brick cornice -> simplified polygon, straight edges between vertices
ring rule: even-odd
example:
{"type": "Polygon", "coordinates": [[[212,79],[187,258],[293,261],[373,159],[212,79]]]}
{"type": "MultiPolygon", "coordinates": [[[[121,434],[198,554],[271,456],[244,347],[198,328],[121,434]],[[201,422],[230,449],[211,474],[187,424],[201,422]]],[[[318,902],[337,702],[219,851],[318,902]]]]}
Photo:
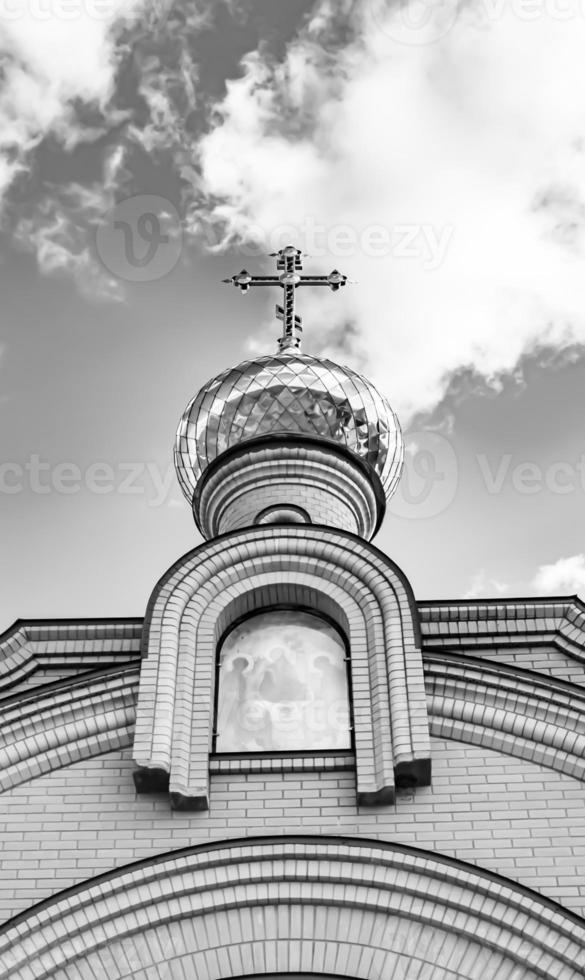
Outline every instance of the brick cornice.
{"type": "MultiPolygon", "coordinates": [[[[532,646],[552,646],[571,658],[585,663],[585,604],[576,596],[569,597],[533,598],[506,600],[422,601],[412,605],[416,623],[420,622],[423,650],[449,649],[459,651],[488,650],[494,646],[516,648],[532,646]]],[[[0,691],[6,691],[25,680],[40,669],[60,667],[79,672],[130,660],[138,655],[142,632],[143,618],[18,620],[0,636],[0,691]]],[[[167,578],[184,559],[180,559],[162,578],[167,578]]]]}
{"type": "Polygon", "coordinates": [[[0,700],[0,793],[22,782],[85,758],[126,746],[131,743],[135,713],[135,702],[139,679],[139,664],[129,664],[124,667],[103,670],[65,682],[57,682],[0,700]]]}
{"type": "Polygon", "coordinates": [[[455,654],[425,652],[423,656],[425,682],[431,734],[436,737],[451,738],[472,744],[477,744],[543,765],[585,781],[585,691],[578,686],[530,671],[455,654]]]}
{"type": "Polygon", "coordinates": [[[531,598],[486,601],[482,600],[447,602],[418,602],[423,648],[427,650],[440,648],[459,649],[487,649],[491,647],[548,645],[581,662],[585,662],[585,605],[576,595],[567,597],[531,598]]]}
{"type": "Polygon", "coordinates": [[[135,972],[154,974],[179,956],[190,974],[229,978],[249,973],[311,971],[321,973],[332,952],[352,964],[351,975],[364,980],[422,970],[444,977],[452,970],[469,980],[494,980],[505,975],[544,980],[581,980],[580,964],[585,956],[585,921],[529,889],[471,865],[407,846],[364,839],[319,836],[307,837],[250,838],[188,848],[120,868],[65,891],[7,922],[0,931],[0,980],[42,980],[53,975],[127,977],[135,972]]]}
{"type": "MultiPolygon", "coordinates": [[[[422,637],[426,649],[447,646],[469,646],[492,645],[495,640],[501,645],[554,644],[567,653],[585,660],[585,604],[576,596],[562,597],[513,599],[509,600],[421,601],[416,603],[420,618],[422,637]]],[[[33,661],[38,666],[53,666],[57,663],[80,669],[102,666],[107,662],[128,660],[138,649],[144,620],[139,617],[107,618],[19,619],[0,635],[0,678],[17,669],[17,654],[21,651],[23,661],[33,661]]],[[[182,557],[162,578],[167,578],[186,556],[182,557]]]]}
{"type": "Polygon", "coordinates": [[[0,636],[0,694],[3,694],[44,668],[83,672],[139,657],[143,619],[133,618],[115,618],[110,619],[82,619],[18,620],[0,636]]]}
{"type": "MultiPolygon", "coordinates": [[[[425,683],[431,735],[483,746],[585,780],[585,693],[583,688],[539,673],[452,653],[426,652],[423,658],[425,683]]],[[[0,700],[0,791],[79,760],[131,745],[140,666],[131,662],[120,668],[110,668],[32,689],[0,700]]],[[[259,756],[243,764],[227,757],[211,757],[211,773],[283,771],[287,766],[259,756]]],[[[315,769],[315,760],[295,759],[288,764],[288,771],[315,769]]],[[[347,768],[347,761],[323,759],[317,769],[347,768]]]]}

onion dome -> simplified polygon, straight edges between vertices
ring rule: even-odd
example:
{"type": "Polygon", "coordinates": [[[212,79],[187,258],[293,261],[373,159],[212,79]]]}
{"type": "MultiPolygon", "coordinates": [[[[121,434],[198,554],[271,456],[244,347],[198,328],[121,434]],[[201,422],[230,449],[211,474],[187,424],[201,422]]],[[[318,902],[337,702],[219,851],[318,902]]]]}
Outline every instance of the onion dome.
{"type": "Polygon", "coordinates": [[[304,354],[292,347],[286,347],[277,353],[246,361],[225,371],[205,385],[189,404],[182,415],[176,437],[175,464],[179,480],[186,497],[191,501],[198,481],[210,464],[224,452],[247,441],[281,434],[315,438],[344,447],[371,467],[380,478],[386,497],[392,494],[400,476],[403,460],[403,440],[398,420],[389,403],[369,380],[347,367],[342,367],[327,359],[304,354]]]}

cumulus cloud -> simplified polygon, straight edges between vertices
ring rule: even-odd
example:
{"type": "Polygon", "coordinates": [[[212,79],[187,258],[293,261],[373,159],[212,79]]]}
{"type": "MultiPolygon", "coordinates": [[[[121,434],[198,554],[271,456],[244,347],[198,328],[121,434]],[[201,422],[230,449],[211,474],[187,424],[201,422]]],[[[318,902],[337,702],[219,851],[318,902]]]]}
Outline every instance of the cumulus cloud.
{"type": "Polygon", "coordinates": [[[165,18],[157,23],[145,22],[134,34],[132,41],[133,54],[138,80],[138,95],[143,101],[147,111],[142,119],[133,121],[128,128],[128,137],[149,152],[164,156],[179,175],[186,164],[192,166],[195,160],[193,114],[198,107],[197,88],[199,70],[191,49],[192,41],[204,27],[210,27],[212,6],[204,2],[175,5],[165,18]]]}
{"type": "Polygon", "coordinates": [[[575,555],[561,558],[554,562],[541,565],[532,579],[512,582],[502,582],[484,569],[480,569],[473,575],[468,588],[462,598],[471,599],[533,595],[549,596],[578,594],[585,599],[585,554],[580,553],[575,555]]]}
{"type": "Polygon", "coordinates": [[[14,229],[14,237],[24,250],[35,253],[40,271],[48,275],[72,276],[82,294],[91,299],[122,300],[123,291],[120,281],[112,276],[98,260],[93,241],[96,230],[115,203],[117,190],[122,186],[125,154],[123,148],[118,146],[105,155],[99,180],[87,186],[76,182],[48,187],[41,198],[21,210],[22,214],[14,229]]]}
{"type": "Polygon", "coordinates": [[[17,244],[36,255],[42,273],[72,276],[83,293],[92,298],[121,299],[123,286],[102,267],[94,246],[96,231],[120,198],[144,190],[135,178],[136,162],[129,159],[132,146],[145,155],[164,151],[171,154],[171,169],[178,169],[180,145],[190,111],[195,103],[196,67],[189,55],[188,38],[206,23],[210,6],[206,0],[184,7],[174,0],[157,0],[153,4],[140,0],[81,0],[62,14],[59,0],[37,5],[26,0],[11,0],[7,17],[0,18],[0,204],[5,228],[10,228],[17,244]],[[74,152],[87,143],[91,151],[76,165],[74,152]]]}
{"type": "Polygon", "coordinates": [[[488,575],[485,570],[479,570],[473,577],[467,590],[463,595],[463,599],[475,599],[485,597],[503,597],[510,594],[510,585],[499,581],[488,575]]]}
{"type": "Polygon", "coordinates": [[[3,6],[0,27],[0,205],[4,226],[11,229],[16,243],[35,254],[42,273],[73,276],[84,294],[120,298],[120,285],[100,267],[92,250],[92,227],[113,199],[113,181],[107,177],[115,154],[106,150],[98,180],[89,183],[46,181],[40,176],[37,155],[44,141],[50,137],[63,154],[71,154],[81,143],[94,143],[128,116],[113,103],[120,52],[116,30],[131,24],[141,9],[142,0],[112,0],[106,4],[84,0],[62,12],[58,0],[48,4],[37,4],[24,0],[15,0],[3,6]]]}
{"type": "Polygon", "coordinates": [[[54,133],[71,148],[78,142],[96,135],[94,127],[88,130],[76,110],[80,103],[91,104],[98,110],[104,110],[113,93],[117,66],[116,38],[112,28],[129,22],[139,13],[143,0],[112,0],[108,3],[79,2],[76,7],[63,12],[57,0],[47,5],[31,3],[27,0],[14,0],[8,5],[4,5],[0,22],[0,56],[2,67],[0,86],[0,195],[7,189],[17,174],[26,171],[30,152],[50,133],[54,133]]]}
{"type": "Polygon", "coordinates": [[[544,595],[578,594],[585,598],[585,555],[581,553],[568,557],[559,559],[553,563],[540,566],[532,584],[535,592],[544,595]]]}
{"type": "Polygon", "coordinates": [[[258,51],[245,58],[242,77],[229,83],[213,126],[198,146],[205,205],[193,213],[192,229],[204,234],[206,225],[222,231],[221,245],[260,242],[258,253],[294,238],[313,255],[311,266],[328,272],[333,263],[360,282],[338,297],[302,293],[308,347],[345,355],[369,371],[393,398],[404,418],[437,405],[455,374],[463,369],[494,382],[503,372],[513,372],[524,354],[545,348],[558,349],[585,341],[584,211],[585,205],[585,88],[582,84],[582,53],[585,48],[585,19],[578,11],[568,20],[555,19],[544,4],[533,20],[522,16],[519,4],[468,4],[449,27],[431,43],[404,43],[397,20],[400,4],[318,4],[311,20],[277,63],[258,51]],[[350,322],[350,343],[340,344],[334,333],[350,322]]]}
{"type": "MultiPolygon", "coordinates": [[[[456,376],[481,377],[496,385],[501,374],[515,372],[525,352],[573,349],[585,340],[585,88],[581,83],[585,17],[554,18],[546,1],[533,20],[519,15],[521,4],[476,0],[461,6],[450,0],[437,3],[440,30],[430,21],[411,44],[399,19],[406,5],[378,0],[318,0],[297,36],[276,59],[264,44],[244,58],[238,78],[228,81],[225,97],[209,113],[205,93],[200,93],[192,37],[212,22],[217,6],[208,1],[160,0],[153,5],[141,0],[80,1],[77,18],[39,17],[29,0],[10,0],[16,14],[0,22],[0,197],[34,169],[34,153],[49,136],[70,154],[83,143],[130,148],[148,158],[128,168],[136,176],[156,162],[165,164],[169,185],[180,188],[185,227],[208,248],[242,247],[247,265],[293,238],[310,253],[315,271],[329,271],[334,264],[359,282],[338,295],[302,292],[308,347],[349,360],[370,373],[391,396],[403,419],[436,406],[456,376]]],[[[80,249],[86,224],[79,207],[99,193],[100,174],[68,182],[64,190],[43,186],[36,211],[22,218],[16,235],[37,250],[42,269],[78,271],[89,281],[80,249]]],[[[117,193],[140,193],[121,170],[117,193]]]]}

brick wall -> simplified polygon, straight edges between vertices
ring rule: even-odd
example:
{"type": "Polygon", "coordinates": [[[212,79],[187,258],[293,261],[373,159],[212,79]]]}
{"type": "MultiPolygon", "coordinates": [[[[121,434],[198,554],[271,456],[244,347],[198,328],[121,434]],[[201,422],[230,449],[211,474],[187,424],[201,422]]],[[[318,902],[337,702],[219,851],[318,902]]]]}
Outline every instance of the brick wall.
{"type": "Polygon", "coordinates": [[[370,539],[377,523],[380,501],[376,499],[375,485],[381,499],[383,495],[381,484],[371,472],[366,475],[358,463],[337,447],[327,443],[317,444],[309,442],[297,446],[288,443],[267,445],[243,444],[236,454],[228,453],[212,465],[200,483],[194,499],[194,514],[204,537],[212,538],[219,534],[256,524],[258,514],[267,507],[293,505],[301,508],[309,514],[311,522],[353,532],[370,539]]]}
{"type": "Polygon", "coordinates": [[[585,664],[550,646],[541,645],[529,646],[520,649],[515,647],[499,647],[495,644],[486,649],[479,649],[471,647],[466,651],[458,648],[457,653],[468,652],[470,656],[487,659],[497,663],[506,664],[523,669],[537,671],[548,676],[552,676],[561,680],[585,687],[585,664]]]}
{"type": "Polygon", "coordinates": [[[305,510],[310,516],[312,523],[329,526],[355,533],[359,532],[354,509],[347,500],[343,500],[339,491],[335,493],[330,489],[324,490],[309,484],[288,485],[275,483],[263,488],[253,488],[246,494],[242,493],[229,507],[219,525],[219,533],[224,533],[257,524],[257,515],[265,508],[278,505],[282,506],[291,505],[305,510]]]}
{"type": "Polygon", "coordinates": [[[54,772],[2,794],[0,825],[3,869],[0,890],[0,914],[3,919],[68,886],[125,863],[198,842],[266,833],[318,833],[360,835],[411,844],[457,857],[521,882],[581,914],[585,913],[585,786],[571,777],[482,748],[433,739],[433,787],[399,793],[395,806],[356,809],[354,774],[348,773],[213,777],[209,813],[171,812],[167,796],[136,796],[133,788],[131,750],[107,754],[54,772]]]}

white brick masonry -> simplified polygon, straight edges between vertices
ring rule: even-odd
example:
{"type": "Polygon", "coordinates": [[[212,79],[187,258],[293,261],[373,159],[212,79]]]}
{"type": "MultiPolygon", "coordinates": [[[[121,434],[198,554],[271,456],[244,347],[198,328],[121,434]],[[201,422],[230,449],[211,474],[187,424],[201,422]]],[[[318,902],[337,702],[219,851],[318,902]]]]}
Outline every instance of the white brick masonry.
{"type": "Polygon", "coordinates": [[[380,481],[374,471],[366,472],[364,466],[334,445],[305,443],[298,445],[283,443],[245,445],[235,452],[225,453],[209,468],[199,482],[193,504],[195,520],[204,537],[209,539],[221,534],[260,523],[262,514],[272,508],[278,508],[283,523],[282,510],[292,507],[305,516],[305,521],[349,531],[370,539],[379,525],[384,509],[384,498],[380,481]]]}

